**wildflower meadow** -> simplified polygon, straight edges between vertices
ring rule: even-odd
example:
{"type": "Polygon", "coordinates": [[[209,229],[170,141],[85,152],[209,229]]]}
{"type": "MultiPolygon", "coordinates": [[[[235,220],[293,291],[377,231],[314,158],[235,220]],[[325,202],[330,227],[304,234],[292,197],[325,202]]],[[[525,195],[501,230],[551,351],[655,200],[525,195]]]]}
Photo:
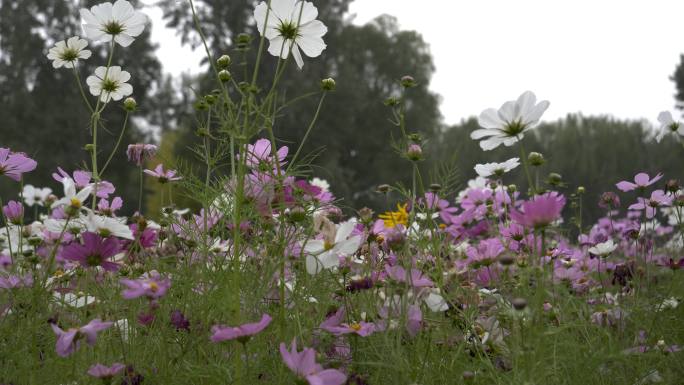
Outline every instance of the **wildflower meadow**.
{"type": "MultiPolygon", "coordinates": [[[[188,146],[187,158],[164,155],[157,142],[127,143],[126,129],[145,106],[137,101],[134,75],[127,70],[139,57],[127,54],[146,30],[147,16],[127,0],[115,0],[80,9],[80,30],[55,44],[41,59],[69,78],[88,127],[82,144],[82,166],[38,163],[24,147],[0,147],[0,184],[13,193],[0,198],[0,384],[308,384],[312,385],[437,384],[684,384],[684,373],[684,192],[677,175],[639,167],[609,181],[612,188],[595,196],[587,194],[590,184],[568,184],[530,139],[551,103],[524,89],[497,107],[484,106],[469,137],[487,157],[494,149],[508,147],[518,155],[507,160],[494,158],[458,173],[446,166],[426,174],[421,165],[431,157],[430,144],[411,122],[409,99],[420,83],[410,74],[394,79],[398,92],[364,103],[384,103],[387,147],[401,175],[384,175],[373,191],[384,208],[350,207],[310,162],[316,157],[303,149],[323,123],[323,115],[345,112],[324,111],[325,102],[336,97],[336,79],[322,76],[317,88],[301,90],[300,96],[280,91],[290,68],[312,78],[306,67],[334,45],[325,41],[328,29],[313,1],[271,0],[256,2],[251,12],[258,35],[234,35],[232,52],[214,52],[205,36],[212,27],[201,22],[193,0],[185,1],[210,69],[210,93],[192,89],[190,120],[200,141],[188,146]],[[298,142],[279,141],[280,123],[302,97],[315,100],[298,142]],[[53,187],[28,185],[26,178],[42,169],[53,176],[53,187]],[[108,180],[117,161],[132,175],[116,185],[108,180]],[[599,208],[601,217],[591,224],[585,218],[587,207],[599,208]],[[121,198],[120,189],[130,189],[137,198],[121,198]],[[84,73],[84,63],[95,64],[94,71],[84,73]],[[255,66],[244,58],[255,54],[255,66]]],[[[660,127],[653,141],[677,141],[677,163],[684,161],[684,126],[667,110],[658,116],[660,127]]]]}

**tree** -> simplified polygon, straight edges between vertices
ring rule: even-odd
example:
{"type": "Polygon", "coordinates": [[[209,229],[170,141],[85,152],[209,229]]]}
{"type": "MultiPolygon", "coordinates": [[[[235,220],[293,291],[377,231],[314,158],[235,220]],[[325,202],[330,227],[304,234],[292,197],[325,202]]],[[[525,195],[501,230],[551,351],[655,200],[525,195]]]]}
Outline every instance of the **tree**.
{"type": "Polygon", "coordinates": [[[678,108],[684,109],[684,55],[680,55],[680,62],[677,66],[674,73],[671,78],[675,84],[676,90],[675,98],[678,103],[678,108]]]}
{"type": "MultiPolygon", "coordinates": [[[[55,42],[77,35],[83,36],[80,26],[79,7],[75,2],[43,0],[3,0],[0,4],[0,113],[3,118],[2,127],[2,146],[25,152],[38,161],[39,167],[27,176],[26,183],[55,186],[58,194],[61,187],[49,176],[60,166],[67,170],[89,167],[89,155],[82,147],[91,141],[89,129],[89,112],[85,107],[75,82],[73,72],[68,69],[54,69],[45,54],[55,42]]],[[[150,30],[148,29],[129,47],[117,50],[113,64],[121,66],[132,74],[131,83],[142,114],[146,111],[153,87],[158,82],[161,67],[154,54],[155,47],[150,41],[150,30]]],[[[142,139],[142,135],[134,121],[130,121],[127,133],[104,178],[111,181],[117,188],[116,193],[132,203],[137,195],[137,185],[129,182],[134,179],[135,169],[125,162],[125,145],[142,139]]],[[[103,115],[104,128],[99,132],[100,156],[105,158],[112,150],[123,124],[124,113],[119,103],[112,102],[103,115]]],[[[94,55],[78,68],[82,80],[94,72],[95,67],[106,64],[106,47],[100,43],[89,43],[94,55]]],[[[3,195],[16,196],[16,188],[4,184],[0,189],[3,195]]],[[[91,6],[102,1],[82,1],[82,6],[91,6]]]]}

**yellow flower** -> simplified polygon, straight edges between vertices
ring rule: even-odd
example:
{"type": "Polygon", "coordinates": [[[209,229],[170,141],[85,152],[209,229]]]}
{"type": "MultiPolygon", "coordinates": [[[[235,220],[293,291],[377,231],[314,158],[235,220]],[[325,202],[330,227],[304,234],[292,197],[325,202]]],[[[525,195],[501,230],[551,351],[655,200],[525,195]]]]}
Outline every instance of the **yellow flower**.
{"type": "Polygon", "coordinates": [[[384,221],[384,225],[389,228],[394,227],[399,224],[407,226],[408,222],[408,214],[407,210],[408,202],[402,205],[397,203],[397,211],[390,211],[379,215],[378,217],[384,221]]]}

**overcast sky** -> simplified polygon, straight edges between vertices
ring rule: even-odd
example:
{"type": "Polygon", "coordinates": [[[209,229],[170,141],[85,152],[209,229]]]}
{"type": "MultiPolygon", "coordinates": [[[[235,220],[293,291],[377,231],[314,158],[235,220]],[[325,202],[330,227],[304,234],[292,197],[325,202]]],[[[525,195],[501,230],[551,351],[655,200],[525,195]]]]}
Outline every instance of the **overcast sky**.
{"type": "MultiPolygon", "coordinates": [[[[539,98],[551,101],[551,105],[543,120],[552,120],[574,112],[581,112],[586,115],[609,114],[619,118],[646,119],[654,123],[660,111],[674,108],[674,84],[669,80],[684,49],[684,0],[565,0],[488,0],[466,1],[438,0],[355,0],[350,8],[356,24],[362,24],[384,13],[396,16],[402,29],[418,30],[430,47],[437,68],[430,87],[442,97],[441,110],[446,123],[456,123],[489,107],[499,107],[504,101],[514,99],[525,90],[534,91],[539,98]]],[[[145,10],[154,23],[153,39],[160,43],[159,54],[167,71],[175,74],[185,71],[197,72],[197,63],[201,54],[180,46],[180,39],[171,31],[162,27],[160,10],[152,7],[145,10]]]]}

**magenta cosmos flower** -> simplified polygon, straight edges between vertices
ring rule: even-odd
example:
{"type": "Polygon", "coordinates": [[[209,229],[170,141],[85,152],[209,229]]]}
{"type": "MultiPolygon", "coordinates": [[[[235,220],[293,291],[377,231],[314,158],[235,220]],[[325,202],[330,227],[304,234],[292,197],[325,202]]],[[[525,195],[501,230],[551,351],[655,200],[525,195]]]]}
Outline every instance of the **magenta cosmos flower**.
{"type": "Polygon", "coordinates": [[[103,238],[98,234],[91,232],[86,232],[82,234],[83,244],[75,242],[64,248],[62,252],[62,257],[69,260],[78,262],[81,266],[88,267],[92,267],[101,266],[104,270],[111,271],[116,271],[120,268],[118,264],[108,260],[120,252],[120,242],[114,237],[103,238]]]}
{"type": "Polygon", "coordinates": [[[168,277],[163,279],[159,273],[154,270],[145,274],[136,280],[126,279],[121,279],[120,283],[127,287],[122,293],[124,299],[132,299],[144,296],[150,299],[157,299],[165,295],[171,285],[171,281],[168,277]]]}
{"type": "Polygon", "coordinates": [[[323,369],[323,367],[315,362],[316,352],[313,348],[305,348],[300,352],[297,351],[296,340],[293,340],[289,352],[284,343],[280,343],[280,352],[284,362],[295,374],[301,378],[306,379],[310,385],[341,385],[345,383],[347,375],[335,369],[323,369]]]}
{"type": "Polygon", "coordinates": [[[646,210],[646,217],[650,219],[656,216],[657,208],[661,206],[669,206],[672,200],[672,197],[665,194],[664,190],[656,190],[651,193],[650,199],[645,199],[641,197],[637,198],[638,202],[629,206],[629,210],[646,210]]]}
{"type": "Polygon", "coordinates": [[[85,338],[87,343],[92,346],[96,343],[97,333],[108,328],[113,325],[113,322],[103,322],[99,319],[94,319],[86,325],[79,328],[71,328],[65,331],[55,324],[51,324],[52,329],[57,336],[56,349],[57,354],[62,357],[66,357],[73,353],[79,348],[81,339],[85,338]]]}
{"type": "Polygon", "coordinates": [[[14,153],[10,152],[9,148],[0,148],[0,175],[4,175],[16,181],[20,181],[22,174],[28,172],[32,171],[37,167],[37,163],[35,160],[31,159],[22,153],[14,153]]]}
{"type": "Polygon", "coordinates": [[[662,173],[658,174],[651,179],[648,174],[644,173],[638,173],[634,178],[634,183],[626,181],[622,181],[616,184],[617,188],[624,192],[632,191],[638,188],[644,188],[651,185],[655,183],[663,177],[662,173]]]}
{"type": "Polygon", "coordinates": [[[92,376],[97,378],[106,379],[110,379],[116,375],[126,367],[120,363],[115,363],[108,367],[104,365],[98,363],[90,367],[87,373],[92,376]]]}
{"type": "Polygon", "coordinates": [[[351,334],[356,334],[360,336],[365,337],[371,334],[375,331],[375,327],[374,323],[362,322],[343,323],[345,316],[345,310],[342,306],[335,314],[325,320],[319,327],[324,330],[336,335],[351,334]]]}
{"type": "Polygon", "coordinates": [[[10,223],[17,225],[21,224],[23,217],[24,213],[23,206],[21,203],[14,201],[9,201],[6,205],[2,207],[2,211],[5,216],[10,223]]]}
{"type": "Polygon", "coordinates": [[[146,174],[157,178],[159,182],[163,184],[172,181],[177,181],[183,179],[177,175],[177,171],[173,170],[167,170],[165,171],[162,164],[158,164],[154,170],[150,170],[146,169],[144,171],[146,174]]]}
{"type": "Polygon", "coordinates": [[[536,196],[522,203],[522,212],[514,209],[510,211],[510,215],[513,220],[528,228],[540,228],[550,224],[559,218],[566,202],[565,197],[554,191],[546,194],[536,196]]]}
{"type": "Polygon", "coordinates": [[[228,340],[238,339],[242,342],[244,342],[250,337],[263,331],[270,323],[273,319],[267,314],[263,314],[261,320],[255,323],[248,323],[236,327],[232,327],[221,325],[216,325],[212,327],[212,335],[210,338],[212,342],[216,343],[228,340]]]}

